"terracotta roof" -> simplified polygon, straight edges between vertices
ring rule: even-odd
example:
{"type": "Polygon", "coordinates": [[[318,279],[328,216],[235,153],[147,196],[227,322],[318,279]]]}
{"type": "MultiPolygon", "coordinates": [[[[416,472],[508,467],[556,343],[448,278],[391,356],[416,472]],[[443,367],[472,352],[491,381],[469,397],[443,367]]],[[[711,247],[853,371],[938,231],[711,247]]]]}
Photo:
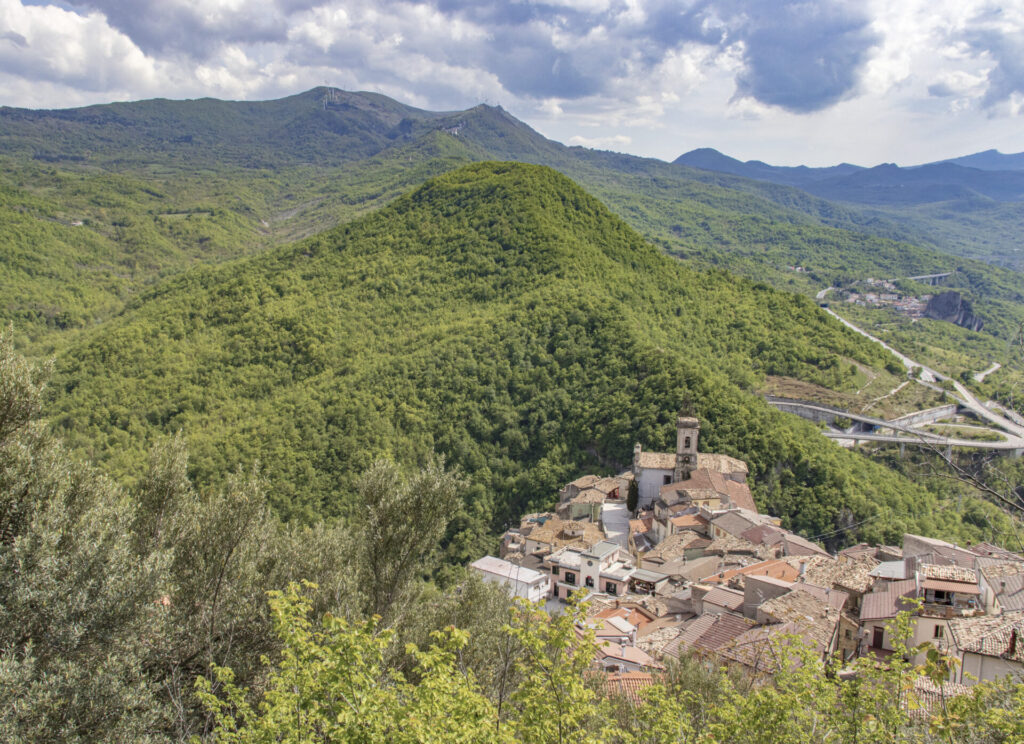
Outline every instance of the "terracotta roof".
{"type": "Polygon", "coordinates": [[[824,556],[795,556],[788,559],[798,567],[801,562],[806,566],[804,579],[806,583],[828,588],[837,587],[860,594],[867,592],[874,583],[870,573],[877,564],[874,559],[861,557],[843,557],[838,560],[824,556]]]}
{"type": "Polygon", "coordinates": [[[930,590],[952,592],[964,594],[969,594],[980,595],[980,588],[975,584],[967,582],[949,581],[937,579],[924,579],[921,583],[922,588],[930,590]]]}
{"type": "Polygon", "coordinates": [[[1024,612],[1005,612],[999,616],[982,616],[967,618],[954,618],[948,623],[955,643],[960,650],[981,655],[1004,658],[1018,662],[1024,662],[1024,612]]]}
{"type": "Polygon", "coordinates": [[[597,643],[597,653],[600,658],[616,659],[654,669],[663,669],[664,667],[643,650],[634,646],[624,645],[617,643],[605,641],[597,643]]]}
{"type": "Polygon", "coordinates": [[[801,630],[800,635],[814,643],[818,651],[823,653],[829,650],[836,624],[840,618],[839,608],[833,607],[835,603],[827,599],[823,600],[809,592],[801,590],[798,585],[793,591],[765,602],[759,608],[759,615],[762,613],[778,623],[795,623],[801,630]]]}
{"type": "Polygon", "coordinates": [[[753,622],[739,615],[724,614],[720,615],[703,615],[696,618],[686,626],[680,636],[665,647],[664,654],[677,657],[691,649],[702,651],[714,651],[754,626],[753,622]]]}
{"type": "Polygon", "coordinates": [[[916,593],[916,583],[914,579],[889,582],[880,590],[863,595],[860,617],[861,621],[893,618],[902,610],[912,609],[913,605],[908,603],[905,599],[914,597],[916,593]]]}
{"type": "Polygon", "coordinates": [[[742,611],[744,595],[743,593],[725,587],[717,586],[704,596],[703,601],[706,604],[712,604],[723,607],[732,611],[742,611]]]}
{"type": "Polygon", "coordinates": [[[877,550],[875,546],[870,545],[866,543],[859,543],[844,549],[839,552],[839,556],[846,556],[854,558],[874,558],[877,550]]]}
{"type": "Polygon", "coordinates": [[[686,530],[667,537],[654,548],[643,556],[643,561],[668,561],[684,555],[686,550],[689,550],[694,543],[699,542],[698,548],[709,543],[707,539],[690,530],[686,530]]]}
{"type": "Polygon", "coordinates": [[[607,608],[597,613],[594,617],[605,619],[616,617],[623,618],[638,629],[654,620],[657,616],[639,607],[619,607],[617,608],[607,608]]]}
{"type": "Polygon", "coordinates": [[[992,558],[997,558],[1002,560],[1018,562],[1024,565],[1024,556],[1010,551],[1006,549],[991,543],[983,542],[971,547],[970,550],[980,555],[992,558]]]}
{"type": "Polygon", "coordinates": [[[829,556],[829,554],[820,546],[800,536],[790,532],[786,532],[783,536],[781,541],[785,547],[785,554],[790,556],[797,555],[816,555],[829,556]]]}
{"type": "Polygon", "coordinates": [[[683,514],[670,518],[668,521],[676,527],[681,528],[685,528],[706,529],[708,524],[708,520],[698,514],[683,514]]]}
{"type": "MultiPolygon", "coordinates": [[[[925,676],[917,676],[914,681],[914,697],[919,707],[908,711],[911,717],[917,719],[924,719],[940,710],[942,706],[948,702],[950,698],[971,693],[971,688],[966,685],[950,682],[943,682],[940,687],[925,676]]],[[[907,703],[909,708],[910,697],[908,696],[907,703]]]]}
{"type": "Polygon", "coordinates": [[[980,569],[984,577],[992,583],[997,583],[1000,578],[1024,574],[1024,563],[1019,563],[1012,561],[989,559],[980,563],[980,569]]]}
{"type": "Polygon", "coordinates": [[[641,704],[643,700],[639,693],[654,684],[654,678],[649,672],[619,672],[606,675],[604,686],[605,693],[610,696],[622,696],[634,705],[641,704]]]}
{"type": "Polygon", "coordinates": [[[599,526],[591,522],[567,522],[558,517],[551,517],[542,524],[533,527],[524,537],[531,541],[550,546],[552,550],[568,546],[588,548],[604,540],[605,537],[599,526]],[[582,529],[584,534],[580,537],[573,537],[564,533],[569,529],[582,529]]]}
{"type": "Polygon", "coordinates": [[[631,534],[638,533],[645,533],[649,531],[653,525],[653,517],[647,517],[642,519],[633,519],[629,520],[629,529],[631,534]]]}
{"type": "Polygon", "coordinates": [[[739,568],[731,569],[707,578],[706,583],[728,583],[733,577],[750,575],[767,576],[786,581],[794,581],[798,576],[798,570],[784,559],[770,559],[739,568]]]}
{"type": "Polygon", "coordinates": [[[711,524],[715,527],[720,529],[736,537],[740,537],[745,532],[761,525],[760,524],[748,518],[738,511],[727,511],[711,520],[711,524]]]}
{"type": "Polygon", "coordinates": [[[663,654],[678,658],[681,652],[689,650],[698,639],[705,633],[709,631],[716,621],[716,616],[708,614],[696,617],[684,626],[679,634],[663,648],[663,654]]]}
{"type": "Polygon", "coordinates": [[[748,485],[744,483],[739,483],[728,479],[725,483],[725,488],[730,504],[736,507],[745,509],[757,513],[757,508],[748,485]]]}
{"type": "Polygon", "coordinates": [[[621,486],[620,479],[617,477],[605,477],[598,480],[592,487],[606,494],[610,493],[621,486]]]}
{"type": "Polygon", "coordinates": [[[578,487],[580,490],[590,487],[602,479],[598,476],[589,474],[580,477],[566,485],[578,487]]]}
{"type": "Polygon", "coordinates": [[[607,496],[606,492],[594,487],[589,487],[582,490],[574,497],[569,500],[569,503],[574,503],[578,504],[587,503],[604,503],[607,496]]]}
{"type": "MultiPolygon", "coordinates": [[[[783,636],[792,636],[798,638],[797,643],[803,642],[811,644],[821,654],[826,650],[817,639],[809,634],[807,625],[795,622],[787,622],[752,628],[718,649],[717,654],[726,659],[743,664],[758,672],[773,673],[777,671],[784,656],[779,641],[783,636]]],[[[785,644],[793,642],[786,639],[785,644]]]]}
{"type": "Polygon", "coordinates": [[[725,556],[729,554],[749,554],[766,560],[772,553],[767,546],[756,544],[742,538],[731,535],[726,535],[721,537],[714,538],[705,548],[705,553],[725,556]]]}
{"type": "Polygon", "coordinates": [[[838,611],[842,610],[849,598],[849,593],[836,589],[820,587],[809,583],[798,583],[794,585],[794,591],[805,592],[810,594],[826,604],[832,609],[838,611]]]}
{"type": "Polygon", "coordinates": [[[1024,610],[1024,564],[1004,564],[982,567],[982,573],[995,593],[1002,611],[1011,611],[1024,610]],[[1018,569],[1013,572],[1009,569],[1018,569]]]}
{"type": "Polygon", "coordinates": [[[676,462],[676,457],[675,453],[668,453],[646,452],[641,451],[637,463],[639,467],[649,469],[661,469],[674,470],[676,462]]]}
{"type": "Polygon", "coordinates": [[[727,455],[710,453],[698,453],[697,458],[697,467],[700,469],[706,469],[720,473],[727,474],[746,474],[749,472],[747,463],[742,460],[727,455]]]}
{"type": "Polygon", "coordinates": [[[918,569],[924,578],[961,582],[966,582],[977,583],[977,573],[972,569],[954,565],[949,565],[931,564],[927,563],[918,565],[918,569]]]}
{"type": "Polygon", "coordinates": [[[712,492],[722,495],[728,495],[727,483],[731,482],[722,473],[704,468],[698,468],[691,472],[689,478],[670,485],[676,485],[688,491],[703,492],[712,492]]]}
{"type": "Polygon", "coordinates": [[[664,655],[664,650],[668,644],[675,640],[681,634],[682,630],[681,624],[675,624],[658,629],[637,639],[636,645],[644,650],[651,655],[657,658],[662,658],[664,655]]]}
{"type": "Polygon", "coordinates": [[[785,532],[782,528],[771,524],[760,524],[744,531],[740,536],[744,539],[752,543],[760,545],[771,546],[780,542],[785,532]]]}

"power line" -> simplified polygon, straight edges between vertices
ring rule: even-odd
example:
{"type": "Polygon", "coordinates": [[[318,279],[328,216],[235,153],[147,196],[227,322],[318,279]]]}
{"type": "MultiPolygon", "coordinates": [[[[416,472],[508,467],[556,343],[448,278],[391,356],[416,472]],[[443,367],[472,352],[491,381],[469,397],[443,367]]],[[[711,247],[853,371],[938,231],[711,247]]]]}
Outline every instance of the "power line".
{"type": "Polygon", "coordinates": [[[807,539],[816,540],[844,532],[874,520],[880,517],[880,515],[874,515],[852,525],[834,530],[833,531],[821,534],[807,539]]]}

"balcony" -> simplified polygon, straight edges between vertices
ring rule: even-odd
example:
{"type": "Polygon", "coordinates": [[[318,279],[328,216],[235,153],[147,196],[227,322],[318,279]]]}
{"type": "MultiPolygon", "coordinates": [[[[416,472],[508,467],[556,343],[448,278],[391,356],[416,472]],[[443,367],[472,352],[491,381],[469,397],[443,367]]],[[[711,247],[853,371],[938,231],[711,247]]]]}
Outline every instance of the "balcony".
{"type": "Polygon", "coordinates": [[[974,605],[964,604],[926,603],[921,606],[919,614],[923,617],[939,619],[951,619],[961,617],[971,617],[985,615],[984,609],[974,605]]]}

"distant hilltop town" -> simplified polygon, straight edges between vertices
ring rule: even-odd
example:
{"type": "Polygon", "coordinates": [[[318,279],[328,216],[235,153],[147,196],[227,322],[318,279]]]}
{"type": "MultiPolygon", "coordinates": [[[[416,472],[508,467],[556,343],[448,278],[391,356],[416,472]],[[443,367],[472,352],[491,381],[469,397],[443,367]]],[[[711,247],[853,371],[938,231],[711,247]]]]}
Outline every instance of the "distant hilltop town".
{"type": "Polygon", "coordinates": [[[679,414],[676,453],[645,452],[637,443],[631,469],[611,478],[587,474],[563,486],[554,512],[528,514],[502,537],[500,557],[488,556],[471,565],[486,580],[505,584],[513,594],[544,604],[556,613],[571,596],[588,601],[587,625],[595,631],[599,651],[594,664],[631,691],[651,683],[668,658],[692,652],[769,675],[778,659],[770,650],[773,639],[796,633],[824,657],[835,656],[845,662],[866,654],[882,658],[894,652],[889,624],[901,610],[912,612],[913,647],[927,640],[962,661],[956,679],[946,685],[959,692],[971,684],[1024,670],[1024,557],[985,543],[968,548],[916,535],[905,534],[901,546],[856,545],[833,556],[816,543],[780,527],[780,518],[758,513],[747,482],[747,463],[730,456],[699,452],[700,420],[679,414]]]}

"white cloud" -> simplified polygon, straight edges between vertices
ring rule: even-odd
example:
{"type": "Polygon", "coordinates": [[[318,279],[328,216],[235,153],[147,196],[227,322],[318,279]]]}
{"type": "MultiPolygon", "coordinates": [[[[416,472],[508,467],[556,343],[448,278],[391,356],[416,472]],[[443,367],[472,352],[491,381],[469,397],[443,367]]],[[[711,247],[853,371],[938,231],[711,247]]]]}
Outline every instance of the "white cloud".
{"type": "Polygon", "coordinates": [[[597,149],[610,149],[623,148],[629,146],[632,142],[632,138],[625,135],[614,135],[606,137],[585,137],[577,135],[572,137],[568,140],[568,144],[597,149]]]}
{"type": "Polygon", "coordinates": [[[111,28],[100,13],[92,13],[84,16],[53,6],[24,6],[16,0],[0,0],[0,34],[7,38],[0,42],[0,67],[7,77],[62,84],[71,88],[90,91],[105,91],[114,90],[148,92],[155,88],[159,75],[157,63],[145,56],[127,36],[111,28]]]}
{"type": "Polygon", "coordinates": [[[1024,150],[1013,124],[1024,102],[1024,6],[978,0],[866,0],[781,0],[777,6],[753,6],[740,0],[536,0],[491,4],[457,0],[61,0],[71,5],[23,5],[21,0],[0,0],[0,104],[47,107],[129,98],[213,96],[256,99],[292,93],[326,83],[349,89],[374,90],[427,109],[466,108],[482,101],[501,104],[548,135],[569,142],[615,147],[671,159],[691,146],[718,146],[732,154],[785,162],[917,158],[930,146],[970,150],[969,142],[1024,150]]]}

